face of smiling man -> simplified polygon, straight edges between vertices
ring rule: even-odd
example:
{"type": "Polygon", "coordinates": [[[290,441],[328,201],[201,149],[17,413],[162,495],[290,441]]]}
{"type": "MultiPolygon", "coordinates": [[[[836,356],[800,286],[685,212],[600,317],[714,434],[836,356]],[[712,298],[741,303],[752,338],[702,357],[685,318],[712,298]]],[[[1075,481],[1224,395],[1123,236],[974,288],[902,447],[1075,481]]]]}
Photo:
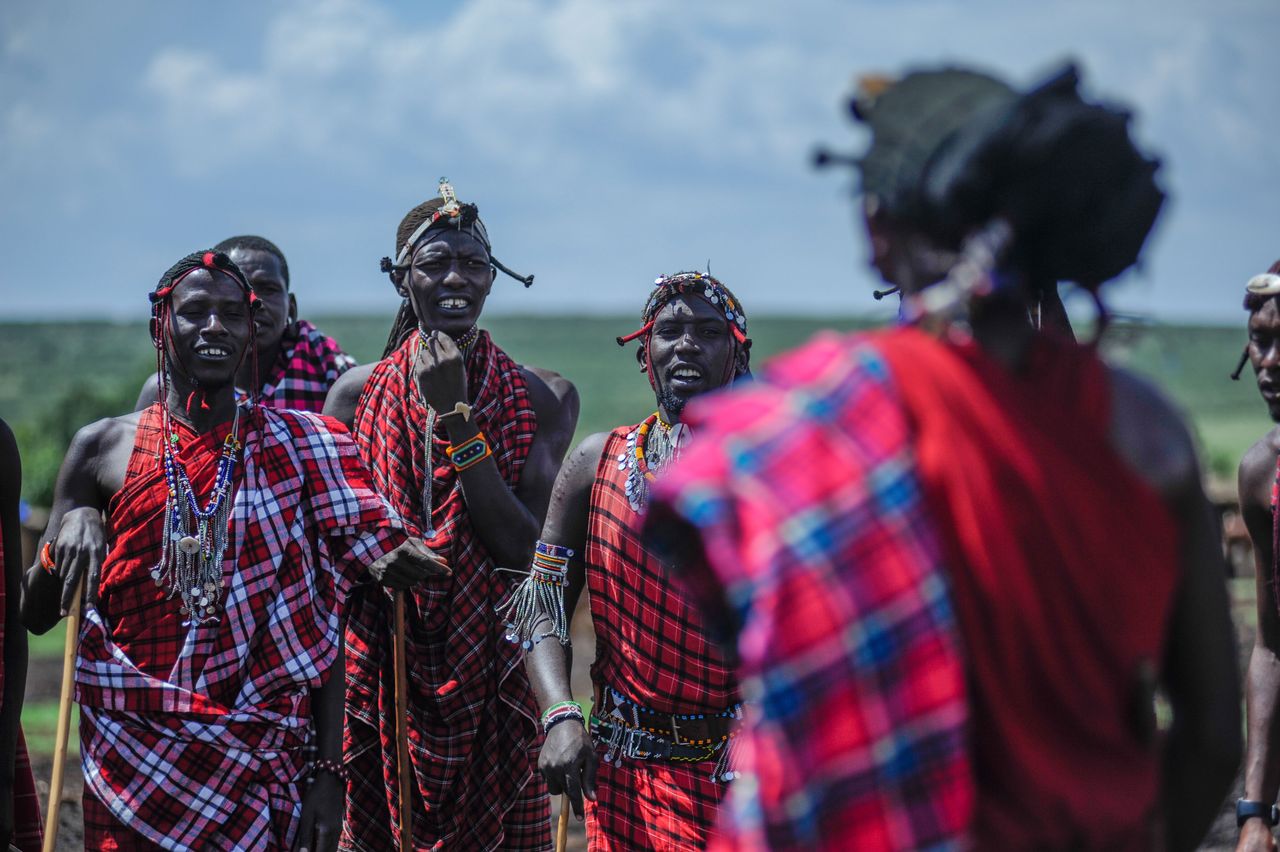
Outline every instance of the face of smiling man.
{"type": "Polygon", "coordinates": [[[223,272],[197,269],[182,279],[171,294],[170,325],[167,353],[172,366],[201,388],[216,389],[231,384],[248,347],[251,323],[250,310],[244,289],[230,276],[223,272]]]}
{"type": "MultiPolygon", "coordinates": [[[[655,314],[648,350],[648,356],[659,404],[666,422],[671,423],[676,421],[688,400],[699,394],[718,389],[734,378],[731,361],[733,357],[732,339],[724,313],[700,297],[681,294],[672,298],[655,314]]],[[[643,348],[639,353],[642,365],[645,357],[643,348]]]]}
{"type": "Polygon", "coordinates": [[[408,297],[423,328],[429,331],[442,331],[456,340],[477,323],[495,276],[488,253],[481,242],[465,231],[442,229],[430,233],[417,247],[409,263],[409,268],[397,288],[408,297]]]}

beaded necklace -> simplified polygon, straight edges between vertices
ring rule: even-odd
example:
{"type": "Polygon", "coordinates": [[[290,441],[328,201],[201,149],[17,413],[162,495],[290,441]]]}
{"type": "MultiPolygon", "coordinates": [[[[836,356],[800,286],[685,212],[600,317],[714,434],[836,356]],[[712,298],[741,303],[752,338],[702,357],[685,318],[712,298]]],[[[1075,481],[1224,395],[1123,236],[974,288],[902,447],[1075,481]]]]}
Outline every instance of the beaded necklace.
{"type": "MultiPolygon", "coordinates": [[[[423,433],[425,464],[425,479],[421,497],[421,505],[424,522],[427,528],[424,533],[426,539],[433,539],[437,533],[433,522],[434,460],[434,432],[438,417],[437,413],[427,402],[425,397],[419,397],[426,411],[423,433]]],[[[455,342],[462,354],[465,365],[478,338],[478,326],[473,325],[470,329],[458,337],[455,342]]],[[[427,342],[429,333],[419,325],[417,330],[418,352],[427,342]]]]}
{"type": "Polygon", "coordinates": [[[633,511],[640,512],[648,505],[649,485],[663,468],[678,456],[689,435],[689,429],[680,423],[671,425],[664,422],[659,412],[654,412],[627,435],[626,450],[617,457],[619,471],[628,470],[625,488],[628,501],[633,511]]]}
{"type": "Polygon", "coordinates": [[[224,440],[212,491],[204,507],[200,506],[184,466],[175,453],[179,438],[170,425],[167,408],[163,418],[164,447],[162,465],[167,486],[167,494],[161,558],[149,573],[158,587],[168,587],[167,599],[181,598],[180,614],[187,616],[183,626],[218,622],[218,605],[223,591],[222,564],[229,537],[231,503],[229,499],[238,455],[242,448],[238,435],[240,408],[237,404],[230,431],[224,440]]]}

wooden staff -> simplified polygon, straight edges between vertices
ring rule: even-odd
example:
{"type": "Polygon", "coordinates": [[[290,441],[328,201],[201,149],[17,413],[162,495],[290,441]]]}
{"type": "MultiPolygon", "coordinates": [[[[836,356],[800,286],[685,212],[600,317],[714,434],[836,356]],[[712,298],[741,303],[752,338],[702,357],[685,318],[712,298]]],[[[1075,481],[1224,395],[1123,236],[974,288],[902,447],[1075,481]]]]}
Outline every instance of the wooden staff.
{"type": "Polygon", "coordinates": [[[561,808],[558,820],[556,840],[556,852],[565,852],[567,845],[568,823],[570,804],[568,794],[562,795],[561,808]]]}
{"type": "Polygon", "coordinates": [[[400,852],[411,852],[413,847],[411,786],[413,776],[409,753],[408,734],[408,711],[405,609],[404,591],[394,591],[394,627],[393,660],[395,684],[395,720],[399,782],[399,808],[400,852]]]}
{"type": "Polygon", "coordinates": [[[52,771],[44,833],[43,852],[51,852],[55,849],[59,822],[59,815],[69,735],[75,664],[81,614],[84,574],[78,580],[66,621],[63,669],[52,771]]]}

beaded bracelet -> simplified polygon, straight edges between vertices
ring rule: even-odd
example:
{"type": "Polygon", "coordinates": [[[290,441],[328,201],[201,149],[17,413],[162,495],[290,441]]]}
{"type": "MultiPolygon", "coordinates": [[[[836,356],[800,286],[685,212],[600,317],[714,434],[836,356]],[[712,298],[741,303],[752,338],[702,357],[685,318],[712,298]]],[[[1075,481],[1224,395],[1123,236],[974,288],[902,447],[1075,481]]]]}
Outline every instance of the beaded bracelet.
{"type": "Polygon", "coordinates": [[[585,717],[580,705],[574,701],[564,701],[552,705],[541,715],[541,722],[544,734],[548,733],[556,724],[569,719],[575,719],[585,724],[585,717]]]}
{"type": "Polygon", "coordinates": [[[461,472],[479,463],[493,454],[483,433],[479,433],[474,437],[456,446],[452,445],[446,449],[446,454],[457,471],[461,472]]]}
{"type": "Polygon", "coordinates": [[[313,778],[321,773],[327,773],[335,776],[340,780],[346,782],[348,773],[341,761],[328,759],[318,759],[313,762],[312,769],[312,776],[313,778]]]}
{"type": "Polygon", "coordinates": [[[56,564],[52,554],[51,548],[53,541],[46,541],[39,553],[39,565],[45,572],[51,575],[55,574],[56,564]]]}

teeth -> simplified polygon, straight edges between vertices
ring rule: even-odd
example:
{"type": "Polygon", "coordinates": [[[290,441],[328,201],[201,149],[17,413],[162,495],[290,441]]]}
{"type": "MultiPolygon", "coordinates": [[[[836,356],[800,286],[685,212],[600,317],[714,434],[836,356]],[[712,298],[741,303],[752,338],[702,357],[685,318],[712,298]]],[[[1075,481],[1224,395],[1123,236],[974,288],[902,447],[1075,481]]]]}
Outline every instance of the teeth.
{"type": "Polygon", "coordinates": [[[469,304],[468,300],[460,298],[447,298],[439,301],[439,305],[444,308],[451,309],[456,309],[465,308],[469,304]]]}
{"type": "Polygon", "coordinates": [[[199,350],[200,354],[215,357],[223,357],[229,354],[228,350],[216,347],[206,347],[199,350]]]}
{"type": "Polygon", "coordinates": [[[682,368],[675,370],[673,375],[678,378],[682,378],[695,379],[700,377],[700,372],[696,370],[688,368],[682,368]]]}

